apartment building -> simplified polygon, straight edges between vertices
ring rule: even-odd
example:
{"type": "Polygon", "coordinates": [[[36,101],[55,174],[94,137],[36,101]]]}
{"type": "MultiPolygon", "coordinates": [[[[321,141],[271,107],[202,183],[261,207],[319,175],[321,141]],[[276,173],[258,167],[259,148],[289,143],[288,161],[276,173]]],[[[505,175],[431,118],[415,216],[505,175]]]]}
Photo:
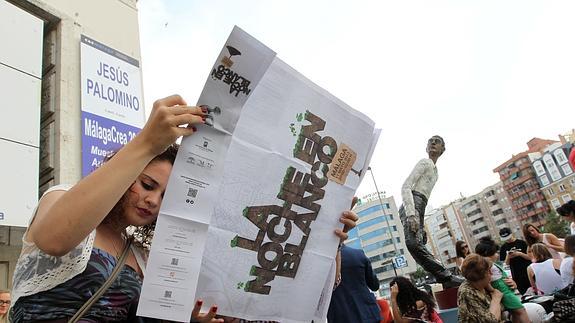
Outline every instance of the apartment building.
{"type": "Polygon", "coordinates": [[[499,239],[499,230],[506,227],[511,229],[516,237],[521,237],[522,233],[519,223],[511,205],[509,198],[501,182],[495,184],[487,187],[480,192],[469,197],[463,198],[456,202],[459,217],[465,232],[465,236],[468,238],[467,242],[474,247],[482,236],[490,236],[497,240],[499,239]]]}
{"type": "Polygon", "coordinates": [[[447,268],[453,270],[456,266],[455,262],[456,258],[455,244],[457,240],[465,240],[462,229],[459,223],[456,213],[457,211],[452,203],[449,205],[433,210],[425,216],[425,225],[428,238],[428,248],[443,265],[447,268]]]}
{"type": "Polygon", "coordinates": [[[528,154],[541,152],[549,145],[556,143],[556,141],[537,138],[533,138],[527,143],[528,149],[513,156],[508,160],[496,167],[493,171],[499,174],[504,189],[509,197],[511,204],[513,210],[517,216],[519,224],[530,223],[540,226],[545,225],[545,216],[549,212],[550,208],[544,195],[540,192],[541,185],[540,185],[528,154]]]}
{"type": "Polygon", "coordinates": [[[537,180],[541,188],[540,189],[549,205],[553,210],[563,204],[575,198],[575,174],[574,170],[568,161],[568,156],[574,145],[569,142],[565,143],[555,143],[548,146],[543,151],[529,154],[529,156],[532,162],[532,166],[537,176],[537,180]]]}

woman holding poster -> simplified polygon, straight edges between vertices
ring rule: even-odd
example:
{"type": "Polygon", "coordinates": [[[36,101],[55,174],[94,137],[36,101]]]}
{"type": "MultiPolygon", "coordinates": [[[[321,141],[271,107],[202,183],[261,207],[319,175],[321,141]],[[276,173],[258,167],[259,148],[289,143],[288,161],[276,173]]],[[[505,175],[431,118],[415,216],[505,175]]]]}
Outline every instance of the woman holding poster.
{"type": "MultiPolygon", "coordinates": [[[[174,143],[179,137],[193,134],[196,130],[194,124],[206,123],[207,107],[190,107],[180,96],[174,95],[155,102],[149,118],[141,132],[98,169],[72,186],[61,185],[50,188],[41,198],[23,239],[23,249],[15,269],[12,309],[10,313],[11,321],[76,322],[126,321],[143,322],[155,320],[135,317],[151,239],[163,197],[177,152],[178,146],[174,143]]],[[[193,322],[221,322],[225,320],[216,318],[217,306],[213,304],[208,313],[200,314],[202,301],[197,299],[192,315],[193,322]]],[[[358,217],[352,212],[344,212],[340,220],[345,226],[343,230],[337,229],[334,233],[344,241],[347,237],[346,231],[354,227],[358,217]]]]}
{"type": "MultiPolygon", "coordinates": [[[[196,130],[193,124],[204,123],[207,111],[200,107],[190,107],[180,96],[174,95],[155,102],[150,117],[141,132],[98,169],[71,187],[57,186],[48,190],[41,199],[23,239],[23,248],[14,273],[13,307],[10,315],[13,322],[30,321],[63,322],[80,320],[85,322],[106,321],[146,321],[135,316],[144,271],[147,252],[169,176],[177,151],[177,145],[173,144],[179,137],[193,134],[196,130]]],[[[199,314],[202,302],[198,299],[192,316],[198,322],[223,322],[215,317],[218,307],[212,306],[208,314],[199,314]]]]}

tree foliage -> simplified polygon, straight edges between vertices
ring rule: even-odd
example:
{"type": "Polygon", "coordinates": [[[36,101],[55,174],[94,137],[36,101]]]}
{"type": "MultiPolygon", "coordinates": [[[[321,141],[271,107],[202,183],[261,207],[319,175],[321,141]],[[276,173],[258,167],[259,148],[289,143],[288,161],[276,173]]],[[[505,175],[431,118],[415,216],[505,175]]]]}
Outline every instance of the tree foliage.
{"type": "Polygon", "coordinates": [[[544,226],[544,232],[551,233],[559,238],[563,238],[570,234],[569,228],[569,224],[560,217],[555,211],[550,211],[546,217],[546,223],[544,226]]]}
{"type": "Polygon", "coordinates": [[[411,274],[411,277],[413,281],[417,281],[425,279],[426,275],[428,275],[427,273],[421,266],[417,265],[417,268],[415,272],[411,274]]]}

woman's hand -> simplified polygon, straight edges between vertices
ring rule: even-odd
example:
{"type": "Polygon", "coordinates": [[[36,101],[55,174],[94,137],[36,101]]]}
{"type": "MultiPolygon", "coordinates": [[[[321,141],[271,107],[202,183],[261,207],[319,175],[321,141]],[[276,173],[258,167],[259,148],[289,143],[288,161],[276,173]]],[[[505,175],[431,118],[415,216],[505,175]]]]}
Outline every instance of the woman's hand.
{"type": "MultiPolygon", "coordinates": [[[[356,223],[359,218],[355,212],[351,211],[344,211],[339,221],[344,224],[343,230],[337,228],[334,233],[339,237],[341,242],[345,241],[348,237],[347,232],[355,227],[356,223]]],[[[352,210],[357,202],[358,198],[354,197],[352,200],[351,208],[352,210]]]]}
{"type": "Polygon", "coordinates": [[[152,111],[143,129],[134,140],[139,139],[139,142],[149,148],[151,154],[155,156],[163,152],[168,146],[176,141],[179,137],[189,135],[195,132],[195,128],[193,124],[205,123],[205,117],[207,114],[207,108],[188,106],[185,100],[180,95],[174,95],[154,101],[152,111]]]}
{"type": "Polygon", "coordinates": [[[397,283],[394,284],[390,286],[391,293],[391,297],[392,301],[395,301],[399,292],[399,288],[397,283]]]}
{"type": "Polygon", "coordinates": [[[193,310],[192,313],[192,319],[195,321],[202,323],[224,323],[224,319],[222,318],[216,319],[215,317],[217,313],[217,307],[216,305],[212,305],[209,312],[204,314],[200,313],[201,307],[203,303],[203,301],[201,300],[197,300],[193,310]]]}
{"type": "Polygon", "coordinates": [[[505,284],[511,288],[512,289],[516,289],[517,287],[516,283],[515,282],[512,278],[505,278],[504,280],[505,284]]]}
{"type": "Polygon", "coordinates": [[[491,292],[491,294],[492,300],[496,300],[496,301],[500,302],[503,296],[503,293],[500,291],[496,289],[493,289],[491,292]]]}
{"type": "Polygon", "coordinates": [[[488,284],[485,288],[486,291],[490,293],[491,293],[495,290],[494,289],[491,285],[492,284],[488,284]]]}

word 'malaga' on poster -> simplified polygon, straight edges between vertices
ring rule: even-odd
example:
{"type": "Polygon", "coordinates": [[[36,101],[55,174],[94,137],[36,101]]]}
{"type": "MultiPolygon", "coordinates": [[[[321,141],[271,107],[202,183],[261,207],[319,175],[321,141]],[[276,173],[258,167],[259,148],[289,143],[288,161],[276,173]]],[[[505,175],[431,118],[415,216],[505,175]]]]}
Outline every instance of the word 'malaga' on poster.
{"type": "Polygon", "coordinates": [[[237,236],[231,242],[231,247],[238,247],[257,252],[258,265],[253,265],[249,274],[256,277],[244,285],[244,291],[254,293],[269,295],[271,288],[269,284],[276,276],[293,278],[296,276],[301,258],[311,232],[310,225],[316,219],[321,207],[319,203],[323,198],[325,192],[323,188],[332,177],[340,180],[333,180],[343,185],[357,155],[347,146],[342,143],[343,150],[338,150],[338,143],[330,136],[322,136],[317,133],[325,129],[325,121],[309,111],[305,111],[305,118],[310,124],[302,126],[293,153],[295,157],[311,165],[311,172],[303,173],[290,166],[286,171],[277,198],[283,201],[282,205],[249,206],[244,209],[243,215],[259,229],[257,236],[252,240],[248,238],[237,236]],[[298,245],[286,243],[292,232],[292,223],[304,233],[298,245]],[[310,212],[298,213],[292,210],[294,204],[310,212]],[[330,167],[337,169],[337,176],[330,176],[330,167]],[[270,253],[274,253],[274,258],[270,260],[265,257],[270,253]],[[283,226],[283,232],[275,231],[279,226],[283,226]],[[270,241],[263,243],[266,236],[270,241]],[[335,156],[340,157],[334,161],[335,156]]]}

